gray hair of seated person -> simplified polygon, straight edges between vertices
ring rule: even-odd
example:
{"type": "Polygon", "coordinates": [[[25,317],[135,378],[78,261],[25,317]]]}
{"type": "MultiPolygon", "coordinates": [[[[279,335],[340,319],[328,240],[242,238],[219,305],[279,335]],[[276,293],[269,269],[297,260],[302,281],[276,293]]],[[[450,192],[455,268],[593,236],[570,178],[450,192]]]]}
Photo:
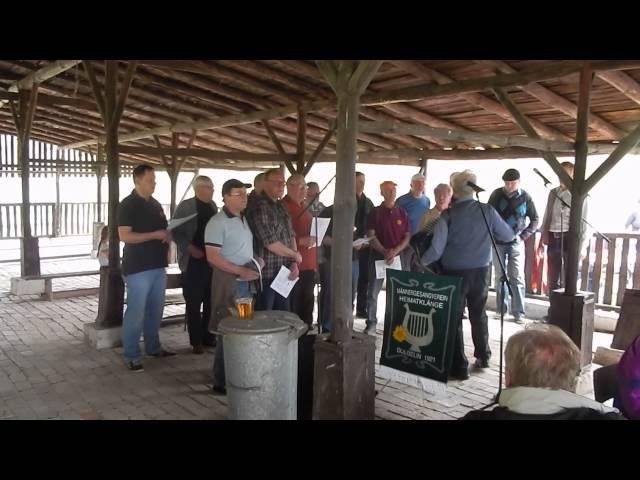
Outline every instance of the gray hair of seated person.
{"type": "Polygon", "coordinates": [[[558,327],[551,325],[533,325],[509,337],[505,351],[505,364],[510,376],[510,387],[522,386],[560,390],[575,391],[577,378],[580,371],[580,351],[571,339],[558,327]]]}

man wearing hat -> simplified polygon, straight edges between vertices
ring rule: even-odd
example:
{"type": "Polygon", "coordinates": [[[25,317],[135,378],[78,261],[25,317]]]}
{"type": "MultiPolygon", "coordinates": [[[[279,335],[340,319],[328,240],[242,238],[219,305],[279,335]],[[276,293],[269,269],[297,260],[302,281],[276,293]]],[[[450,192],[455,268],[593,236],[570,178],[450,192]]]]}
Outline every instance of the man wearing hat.
{"type": "Polygon", "coordinates": [[[392,264],[395,257],[403,252],[408,245],[410,236],[408,212],[396,205],[396,184],[391,181],[385,181],[381,183],[380,188],[384,201],[370,212],[367,221],[367,237],[373,237],[370,242],[371,251],[369,261],[369,281],[367,301],[367,318],[364,333],[375,335],[377,320],[377,301],[384,279],[376,279],[375,262],[383,259],[388,265],[392,264]]]}
{"type": "MultiPolygon", "coordinates": [[[[224,206],[221,211],[210,219],[206,226],[204,237],[207,261],[213,267],[211,298],[211,316],[209,320],[209,331],[216,332],[221,319],[229,315],[229,308],[235,307],[235,297],[252,296],[250,282],[259,278],[258,271],[246,265],[252,265],[254,256],[253,247],[253,235],[243,212],[248,204],[246,189],[252,186],[235,179],[230,179],[223,184],[222,191],[224,206]]],[[[216,349],[213,370],[213,393],[225,393],[225,380],[223,358],[223,339],[219,336],[216,349]]],[[[258,262],[262,264],[262,259],[256,258],[258,262]]]]}
{"type": "MultiPolygon", "coordinates": [[[[504,242],[496,241],[498,253],[505,267],[513,295],[510,302],[512,314],[516,323],[523,323],[525,314],[524,251],[524,243],[537,229],[539,218],[533,201],[528,193],[520,188],[520,175],[517,169],[510,168],[505,171],[502,177],[505,186],[493,191],[489,199],[488,203],[494,207],[499,214],[512,229],[516,238],[510,242],[504,242]]],[[[498,258],[494,250],[493,257],[496,291],[496,311],[505,313],[509,312],[508,291],[506,287],[500,292],[501,269],[498,258]]]]}

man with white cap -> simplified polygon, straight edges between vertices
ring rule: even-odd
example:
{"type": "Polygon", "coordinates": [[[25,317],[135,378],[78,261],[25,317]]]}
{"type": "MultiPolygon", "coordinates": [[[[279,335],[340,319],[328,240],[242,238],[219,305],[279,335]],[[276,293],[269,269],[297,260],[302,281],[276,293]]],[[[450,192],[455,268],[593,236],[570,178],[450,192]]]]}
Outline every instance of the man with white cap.
{"type": "Polygon", "coordinates": [[[435,225],[432,242],[428,250],[422,255],[422,262],[427,266],[439,259],[444,275],[462,277],[463,283],[459,298],[458,315],[454,322],[456,332],[450,376],[455,379],[464,380],[468,378],[468,361],[464,351],[464,341],[462,320],[465,302],[469,310],[469,317],[476,361],[474,367],[479,368],[488,368],[490,356],[488,321],[485,309],[488,293],[492,246],[488,230],[483,217],[483,212],[496,241],[505,242],[512,242],[515,236],[513,231],[492,206],[482,204],[473,199],[474,191],[468,182],[476,183],[476,175],[468,169],[452,177],[451,183],[456,201],[452,207],[440,216],[435,225]]]}

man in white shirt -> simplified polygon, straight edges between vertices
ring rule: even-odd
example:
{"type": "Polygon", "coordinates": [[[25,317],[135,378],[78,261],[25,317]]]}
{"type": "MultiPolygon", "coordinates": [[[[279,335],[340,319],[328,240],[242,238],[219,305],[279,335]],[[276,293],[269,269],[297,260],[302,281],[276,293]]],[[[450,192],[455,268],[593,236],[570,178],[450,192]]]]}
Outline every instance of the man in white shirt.
{"type": "MultiPolygon", "coordinates": [[[[559,199],[563,200],[567,205],[571,205],[571,191],[561,182],[560,186],[550,191],[542,225],[542,242],[547,245],[548,265],[548,285],[549,293],[564,284],[564,280],[561,276],[563,262],[567,260],[569,237],[569,222],[571,209],[566,207],[559,199]]],[[[580,259],[584,258],[589,234],[586,223],[582,220],[580,231],[580,259]]],[[[563,168],[571,178],[573,178],[574,166],[572,162],[561,162],[563,168]]],[[[588,202],[586,198],[583,205],[582,218],[586,219],[588,212],[588,202]]]]}

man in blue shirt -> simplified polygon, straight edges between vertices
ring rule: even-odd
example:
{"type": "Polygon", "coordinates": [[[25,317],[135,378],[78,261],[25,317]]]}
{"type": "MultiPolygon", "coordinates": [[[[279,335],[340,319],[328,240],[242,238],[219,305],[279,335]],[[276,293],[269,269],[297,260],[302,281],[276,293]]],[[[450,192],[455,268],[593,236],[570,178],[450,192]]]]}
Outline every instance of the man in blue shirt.
{"type": "MultiPolygon", "coordinates": [[[[399,197],[396,202],[396,207],[402,208],[407,212],[409,221],[409,232],[411,236],[417,231],[423,216],[430,208],[430,199],[424,194],[425,184],[425,177],[421,174],[414,174],[412,178],[409,192],[399,197]]],[[[402,265],[405,270],[410,270],[414,263],[415,254],[412,248],[407,248],[401,254],[402,265]]]]}
{"type": "Polygon", "coordinates": [[[496,240],[502,242],[512,242],[515,236],[511,228],[490,205],[485,205],[473,200],[473,190],[467,182],[476,183],[476,176],[469,169],[452,176],[453,195],[456,201],[450,209],[441,215],[435,226],[431,246],[422,256],[423,264],[428,265],[440,259],[444,275],[463,277],[463,284],[455,323],[457,331],[450,376],[457,379],[464,380],[468,378],[468,361],[465,355],[462,319],[466,300],[469,311],[476,368],[488,368],[491,351],[489,346],[488,323],[485,307],[487,298],[492,255],[492,243],[480,209],[484,211],[489,226],[496,240]]]}
{"type": "Polygon", "coordinates": [[[399,197],[396,202],[396,206],[402,208],[408,213],[410,233],[412,235],[416,232],[423,214],[430,209],[430,199],[424,194],[425,184],[425,177],[421,174],[416,174],[412,176],[410,190],[409,192],[399,197]]]}

